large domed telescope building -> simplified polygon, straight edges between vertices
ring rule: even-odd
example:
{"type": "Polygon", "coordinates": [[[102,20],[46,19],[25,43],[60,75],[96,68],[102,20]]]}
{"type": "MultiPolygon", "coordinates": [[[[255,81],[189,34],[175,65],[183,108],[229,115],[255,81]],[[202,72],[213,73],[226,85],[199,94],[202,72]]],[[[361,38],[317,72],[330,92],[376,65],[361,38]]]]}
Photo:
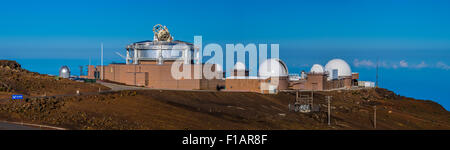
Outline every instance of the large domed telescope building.
{"type": "Polygon", "coordinates": [[[281,90],[287,90],[289,86],[289,73],[287,65],[281,60],[276,58],[272,58],[265,61],[260,65],[259,70],[259,77],[263,79],[261,85],[261,92],[264,93],[275,93],[281,90]]]}
{"type": "Polygon", "coordinates": [[[325,73],[326,71],[328,75],[327,82],[327,88],[325,89],[336,89],[343,88],[348,89],[352,87],[352,72],[350,66],[347,62],[341,59],[331,59],[325,66],[325,73]]]}
{"type": "MultiPolygon", "coordinates": [[[[289,83],[289,79],[287,67],[285,63],[279,59],[267,59],[259,66],[258,76],[248,76],[248,74],[243,75],[233,75],[226,78],[225,83],[225,90],[228,91],[254,92],[257,92],[267,94],[271,94],[276,93],[281,90],[287,90],[289,83]]],[[[238,61],[235,66],[235,70],[240,71],[244,71],[241,64],[240,65],[238,61]]]]}
{"type": "Polygon", "coordinates": [[[350,67],[344,60],[340,59],[332,59],[323,67],[322,65],[316,64],[313,65],[310,71],[307,75],[306,79],[300,81],[296,81],[289,83],[292,85],[291,88],[297,90],[314,90],[321,91],[319,90],[344,89],[349,89],[353,86],[357,85],[359,77],[359,73],[352,73],[350,67]]]}
{"type": "MultiPolygon", "coordinates": [[[[173,89],[196,90],[215,90],[220,86],[224,86],[224,79],[213,79],[209,80],[204,77],[204,72],[194,72],[197,71],[202,71],[206,65],[199,62],[198,49],[191,43],[180,41],[173,41],[173,37],[171,37],[166,27],[157,25],[154,29],[155,34],[154,41],[150,40],[133,43],[126,46],[126,63],[121,63],[111,64],[104,66],[88,66],[88,78],[102,79],[101,78],[103,74],[103,80],[121,83],[128,85],[138,86],[161,89],[173,89]],[[190,68],[190,78],[174,79],[171,72],[172,65],[176,60],[182,60],[183,64],[179,67],[181,72],[183,67],[190,68]],[[199,77],[194,77],[194,75],[202,75],[199,77]]],[[[213,74],[218,73],[222,74],[219,68],[215,67],[219,65],[212,65],[213,74]]]]}

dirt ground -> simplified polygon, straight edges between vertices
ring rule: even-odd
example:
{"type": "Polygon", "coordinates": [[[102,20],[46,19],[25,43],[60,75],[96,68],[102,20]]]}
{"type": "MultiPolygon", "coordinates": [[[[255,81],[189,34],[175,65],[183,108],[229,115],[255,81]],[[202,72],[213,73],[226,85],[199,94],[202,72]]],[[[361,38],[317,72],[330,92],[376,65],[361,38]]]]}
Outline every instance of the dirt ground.
{"type": "Polygon", "coordinates": [[[99,91],[99,87],[102,90],[108,90],[109,88],[103,86],[98,84],[87,84],[79,82],[72,81],[68,79],[64,79],[41,74],[29,71],[21,68],[20,64],[14,61],[0,60],[0,99],[7,97],[10,98],[11,94],[22,94],[26,97],[42,96],[55,95],[62,95],[75,94],[78,89],[81,92],[95,92],[99,91]]]}
{"type": "Polygon", "coordinates": [[[384,89],[369,89],[371,90],[320,92],[315,93],[315,105],[320,105],[320,111],[312,113],[302,113],[289,111],[288,106],[295,98],[295,93],[286,92],[273,95],[264,95],[256,93],[230,92],[198,92],[176,91],[145,90],[133,91],[124,91],[84,96],[74,96],[55,98],[38,98],[1,104],[0,117],[10,120],[23,120],[35,123],[63,127],[71,129],[373,129],[373,105],[377,106],[377,129],[450,129],[450,113],[438,104],[431,101],[415,100],[398,96],[384,89]],[[331,111],[331,126],[327,126],[327,111],[324,99],[325,95],[333,95],[331,111]]]}

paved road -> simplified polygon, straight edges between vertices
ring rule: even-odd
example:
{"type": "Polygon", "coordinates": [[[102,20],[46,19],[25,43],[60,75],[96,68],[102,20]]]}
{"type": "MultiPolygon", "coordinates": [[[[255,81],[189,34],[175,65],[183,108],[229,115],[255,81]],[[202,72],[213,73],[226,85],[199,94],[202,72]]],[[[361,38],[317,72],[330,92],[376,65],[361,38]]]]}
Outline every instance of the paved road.
{"type": "Polygon", "coordinates": [[[96,82],[107,87],[111,88],[111,91],[115,91],[130,90],[149,90],[150,88],[141,87],[131,86],[117,84],[105,82],[99,81],[96,82]]]}
{"type": "Polygon", "coordinates": [[[42,129],[37,127],[23,126],[24,125],[10,123],[0,122],[0,130],[42,130],[42,129]]]}

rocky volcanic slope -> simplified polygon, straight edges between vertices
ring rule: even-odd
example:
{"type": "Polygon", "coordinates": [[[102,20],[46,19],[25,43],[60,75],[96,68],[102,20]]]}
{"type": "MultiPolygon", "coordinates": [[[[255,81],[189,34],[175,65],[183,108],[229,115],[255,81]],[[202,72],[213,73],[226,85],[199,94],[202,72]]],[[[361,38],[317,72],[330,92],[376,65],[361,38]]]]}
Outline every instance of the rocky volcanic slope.
{"type": "Polygon", "coordinates": [[[81,92],[96,92],[100,88],[106,90],[110,88],[108,88],[98,84],[89,84],[81,83],[73,81],[66,79],[57,79],[54,77],[46,75],[42,75],[37,73],[28,71],[22,68],[21,69],[21,65],[14,61],[4,60],[0,60],[0,98],[9,98],[13,93],[18,94],[23,94],[26,96],[61,95],[68,94],[75,94],[77,89],[81,92]]]}
{"type": "MultiPolygon", "coordinates": [[[[267,95],[256,93],[236,92],[184,91],[147,90],[110,92],[90,95],[36,98],[27,98],[23,100],[9,101],[0,104],[0,120],[19,121],[56,126],[71,129],[373,129],[373,106],[377,107],[377,129],[450,129],[450,113],[437,103],[425,100],[418,100],[400,96],[385,89],[378,88],[372,89],[314,92],[314,105],[319,106],[321,110],[311,113],[301,113],[289,111],[287,106],[295,100],[295,92],[283,92],[272,95],[267,95]],[[331,126],[327,125],[327,107],[324,97],[329,95],[333,96],[331,111],[332,113],[331,126]]],[[[10,88],[19,91],[31,93],[35,91],[44,92],[44,88],[39,88],[39,83],[53,83],[55,87],[62,88],[66,86],[82,86],[86,84],[67,81],[53,81],[53,78],[21,70],[16,70],[23,74],[24,79],[19,76],[6,80],[1,76],[2,82],[7,83],[8,87],[14,87],[10,83],[15,80],[32,82],[33,86],[24,89],[10,88]],[[39,78],[30,77],[30,74],[39,76],[39,78]]],[[[9,69],[14,68],[14,64],[9,69]]]]}
{"type": "Polygon", "coordinates": [[[385,89],[366,89],[368,90],[349,91],[315,92],[315,104],[320,106],[320,111],[312,113],[301,113],[288,111],[288,104],[293,102],[296,93],[281,93],[274,95],[265,95],[256,93],[224,92],[167,91],[153,90],[125,91],[88,95],[63,97],[35,98],[0,104],[0,118],[13,121],[20,121],[57,126],[72,129],[373,129],[373,105],[377,105],[377,129],[450,129],[450,113],[436,103],[431,101],[416,100],[399,96],[385,89]],[[327,126],[326,104],[324,99],[326,95],[333,95],[331,126],[327,126]]]}

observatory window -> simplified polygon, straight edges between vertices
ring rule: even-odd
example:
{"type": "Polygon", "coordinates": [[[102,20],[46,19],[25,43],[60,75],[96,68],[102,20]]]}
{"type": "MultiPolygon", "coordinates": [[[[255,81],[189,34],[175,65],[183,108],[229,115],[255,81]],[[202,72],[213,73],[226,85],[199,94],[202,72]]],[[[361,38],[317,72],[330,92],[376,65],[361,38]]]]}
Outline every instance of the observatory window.
{"type": "Polygon", "coordinates": [[[338,70],[337,69],[333,69],[332,72],[332,79],[338,79],[338,70]]]}
{"type": "Polygon", "coordinates": [[[170,50],[166,51],[163,51],[163,58],[178,58],[182,57],[182,52],[184,51],[180,50],[170,50]]]}
{"type": "MultiPolygon", "coordinates": [[[[138,51],[138,56],[141,58],[148,58],[155,59],[159,58],[159,54],[158,50],[141,50],[143,51],[138,51]]],[[[161,54],[163,58],[179,58],[183,56],[183,50],[163,50],[161,54]]]]}

